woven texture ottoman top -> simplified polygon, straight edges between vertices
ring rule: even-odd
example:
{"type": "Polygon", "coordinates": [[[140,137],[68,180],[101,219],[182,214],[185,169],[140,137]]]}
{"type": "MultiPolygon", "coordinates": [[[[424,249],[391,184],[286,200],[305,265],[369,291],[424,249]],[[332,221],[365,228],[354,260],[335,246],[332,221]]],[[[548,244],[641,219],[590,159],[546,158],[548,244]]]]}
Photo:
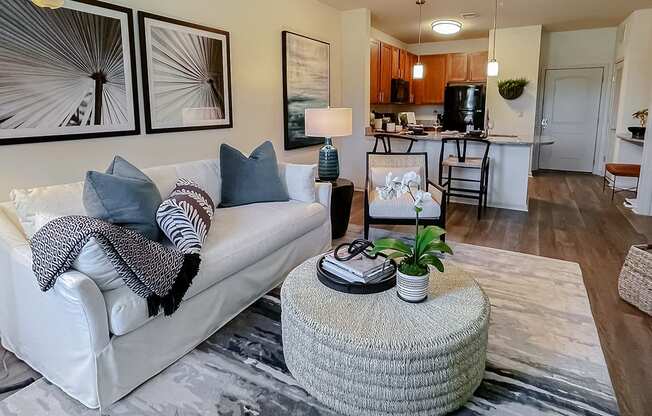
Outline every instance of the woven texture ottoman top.
{"type": "Polygon", "coordinates": [[[284,355],[290,372],[308,392],[335,410],[345,414],[367,415],[400,414],[422,415],[445,414],[464,404],[480,383],[484,372],[490,306],[487,297],[470,275],[457,267],[449,265],[445,274],[435,273],[431,275],[428,300],[420,304],[405,303],[397,297],[395,289],[372,295],[349,295],[327,288],[318,281],[315,270],[318,258],[312,258],[297,268],[288,276],[281,290],[284,355]]]}

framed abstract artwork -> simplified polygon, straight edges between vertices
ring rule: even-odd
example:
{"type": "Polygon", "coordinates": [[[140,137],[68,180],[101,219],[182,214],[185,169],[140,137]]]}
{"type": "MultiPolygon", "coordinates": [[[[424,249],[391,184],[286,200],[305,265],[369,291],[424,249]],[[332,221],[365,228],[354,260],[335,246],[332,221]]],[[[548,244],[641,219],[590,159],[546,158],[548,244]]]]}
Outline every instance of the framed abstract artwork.
{"type": "Polygon", "coordinates": [[[233,128],[230,65],[230,38],[228,32],[155,15],[139,11],[140,40],[144,93],[146,133],[157,133],[224,128],[233,128]]]}
{"type": "Polygon", "coordinates": [[[324,138],[306,137],[305,132],[305,108],[324,108],[330,105],[330,47],[328,43],[287,31],[282,31],[283,72],[284,112],[285,140],[285,151],[324,143],[324,138]]]}
{"type": "Polygon", "coordinates": [[[0,11],[0,145],[140,134],[139,121],[132,10],[95,0],[67,0],[64,7],[52,10],[35,6],[30,0],[2,0],[0,11]]]}

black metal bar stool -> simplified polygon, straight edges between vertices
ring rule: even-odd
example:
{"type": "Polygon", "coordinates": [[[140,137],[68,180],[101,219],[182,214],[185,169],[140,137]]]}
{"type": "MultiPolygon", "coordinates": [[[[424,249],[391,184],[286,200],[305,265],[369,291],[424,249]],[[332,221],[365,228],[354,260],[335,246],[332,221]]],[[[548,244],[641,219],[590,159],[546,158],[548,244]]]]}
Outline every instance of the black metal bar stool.
{"type": "Polygon", "coordinates": [[[478,219],[481,218],[483,210],[487,208],[488,195],[489,175],[490,159],[488,155],[491,143],[485,139],[475,138],[443,138],[442,143],[439,161],[439,184],[447,189],[447,203],[449,203],[451,196],[474,199],[478,200],[478,219]],[[457,177],[453,177],[453,169],[468,169],[479,170],[480,174],[479,179],[474,179],[457,177]],[[482,157],[471,157],[467,156],[467,151],[468,143],[473,143],[484,147],[482,157]],[[453,182],[476,183],[480,184],[478,189],[458,187],[453,187],[453,182]],[[446,144],[450,142],[455,142],[456,148],[456,155],[450,154],[445,160],[446,144]],[[443,177],[444,168],[447,168],[447,177],[443,177]]]}

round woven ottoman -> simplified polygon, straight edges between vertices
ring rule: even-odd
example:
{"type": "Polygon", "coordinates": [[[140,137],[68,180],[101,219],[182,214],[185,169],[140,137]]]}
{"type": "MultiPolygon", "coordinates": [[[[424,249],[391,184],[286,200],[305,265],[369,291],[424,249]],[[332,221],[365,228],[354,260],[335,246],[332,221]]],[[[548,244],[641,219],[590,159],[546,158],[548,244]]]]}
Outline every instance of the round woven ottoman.
{"type": "Polygon", "coordinates": [[[316,276],[316,257],[293,269],[281,288],[283,348],[286,364],[295,379],[314,397],[337,412],[348,415],[442,415],[457,409],[467,401],[482,381],[485,365],[490,307],[488,299],[476,282],[460,268],[449,264],[445,274],[435,273],[431,275],[428,300],[420,304],[405,303],[397,297],[395,289],[372,295],[351,295],[338,292],[321,285],[316,276]]]}

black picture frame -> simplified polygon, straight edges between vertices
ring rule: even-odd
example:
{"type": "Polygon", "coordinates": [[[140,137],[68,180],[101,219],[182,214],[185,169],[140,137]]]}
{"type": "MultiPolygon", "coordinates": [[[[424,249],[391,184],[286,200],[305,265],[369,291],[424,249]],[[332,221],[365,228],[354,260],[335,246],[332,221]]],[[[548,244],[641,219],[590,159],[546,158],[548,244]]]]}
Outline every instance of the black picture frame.
{"type": "Polygon", "coordinates": [[[143,95],[145,115],[146,133],[153,134],[175,132],[233,128],[233,113],[231,81],[231,64],[230,33],[226,31],[201,25],[162,16],[146,12],[139,11],[138,16],[140,40],[140,49],[142,73],[143,85],[143,95]],[[201,125],[169,127],[162,127],[158,128],[153,125],[151,95],[152,87],[150,84],[149,63],[147,39],[146,26],[146,19],[153,20],[200,31],[214,33],[225,37],[223,52],[225,51],[226,67],[226,74],[222,76],[226,82],[223,88],[227,95],[224,105],[228,107],[225,111],[225,115],[228,115],[228,123],[215,125],[201,125]]]}
{"type": "Polygon", "coordinates": [[[282,31],[282,56],[283,88],[284,131],[284,150],[291,150],[320,145],[324,144],[324,138],[308,137],[304,137],[299,140],[292,137],[290,126],[291,119],[290,108],[291,103],[288,95],[289,89],[288,64],[288,36],[294,36],[324,45],[328,46],[328,80],[327,84],[328,98],[328,105],[330,105],[331,94],[330,89],[330,45],[329,43],[290,31],[282,31]]]}
{"type": "MultiPolygon", "coordinates": [[[[126,130],[116,130],[92,132],[37,135],[32,135],[12,137],[2,137],[0,134],[0,146],[10,145],[65,141],[127,136],[140,135],[140,115],[138,95],[138,84],[135,47],[134,30],[134,21],[132,9],[97,0],[75,0],[71,2],[105,9],[125,14],[127,35],[129,43],[126,47],[120,43],[123,51],[127,50],[130,63],[129,68],[124,68],[124,73],[130,76],[131,112],[133,128],[126,130]]],[[[31,2],[23,2],[28,6],[35,7],[31,2]]],[[[0,104],[2,104],[2,98],[0,95],[0,104]]],[[[64,6],[62,9],[71,8],[64,6]]],[[[88,12],[84,11],[84,13],[93,14],[88,12]]],[[[3,5],[4,9],[8,6],[3,5]]]]}

